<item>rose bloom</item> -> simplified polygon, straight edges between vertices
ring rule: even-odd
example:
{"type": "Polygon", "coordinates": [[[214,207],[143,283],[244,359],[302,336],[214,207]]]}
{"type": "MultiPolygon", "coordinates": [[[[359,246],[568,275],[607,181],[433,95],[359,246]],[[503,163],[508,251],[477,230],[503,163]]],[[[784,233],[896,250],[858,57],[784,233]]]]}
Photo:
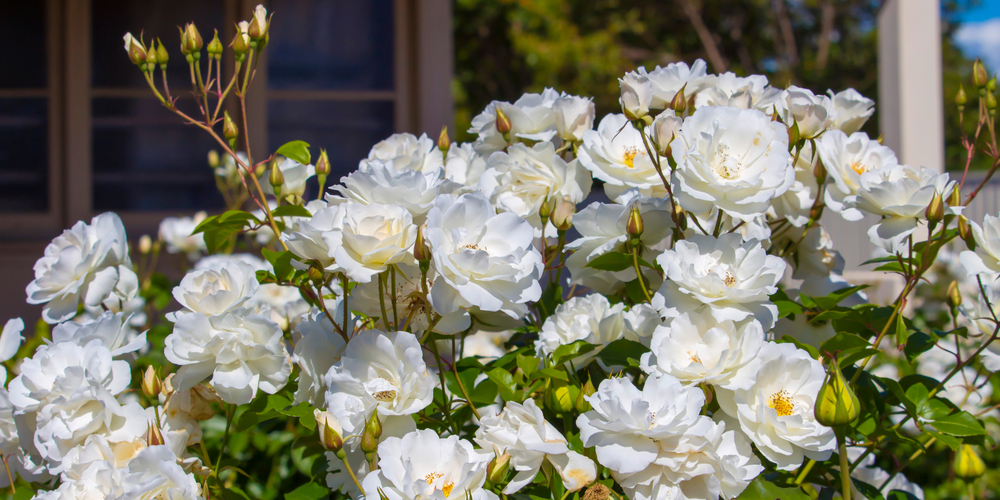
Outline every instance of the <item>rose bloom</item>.
{"type": "Polygon", "coordinates": [[[804,139],[814,139],[831,127],[837,118],[837,113],[830,97],[821,94],[817,95],[810,90],[792,85],[778,93],[775,99],[765,105],[773,106],[773,110],[777,113],[785,125],[789,127],[798,126],[799,136],[804,139]]]}
{"type": "Polygon", "coordinates": [[[653,86],[646,74],[635,72],[629,72],[619,79],[619,83],[621,91],[620,103],[625,114],[632,120],[639,119],[649,114],[649,110],[653,99],[653,86]]]}
{"type": "Polygon", "coordinates": [[[221,314],[241,307],[255,294],[259,287],[254,268],[244,262],[233,262],[226,264],[221,264],[188,272],[171,294],[185,309],[173,314],[172,318],[191,312],[209,315],[221,314]]]}
{"type": "Polygon", "coordinates": [[[874,101],[865,97],[853,88],[849,88],[835,94],[832,90],[828,91],[837,115],[832,125],[833,128],[839,129],[846,134],[852,134],[860,130],[874,112],[874,101]]]}
{"type": "Polygon", "coordinates": [[[362,160],[362,164],[370,160],[377,160],[392,166],[396,171],[413,170],[424,172],[433,171],[444,166],[442,153],[435,144],[426,134],[422,134],[419,138],[409,133],[399,133],[392,135],[388,138],[379,142],[372,147],[366,160],[362,160]]]}
{"type": "Polygon", "coordinates": [[[425,172],[413,170],[400,170],[378,160],[367,160],[360,169],[341,179],[342,184],[331,188],[340,193],[340,196],[328,196],[327,200],[333,205],[348,201],[364,204],[393,204],[402,206],[410,212],[416,225],[422,224],[438,195],[449,193],[461,188],[461,184],[445,178],[443,167],[425,172]]]}
{"type": "MultiPolygon", "coordinates": [[[[322,407],[325,400],[326,386],[324,377],[332,365],[340,359],[346,347],[346,343],[341,335],[335,331],[330,319],[322,313],[315,310],[296,325],[295,332],[299,337],[295,344],[292,361],[300,368],[297,390],[294,398],[295,405],[308,400],[314,407],[322,407]]],[[[336,308],[330,310],[337,325],[343,324],[343,302],[338,300],[336,308]]],[[[354,334],[354,324],[347,328],[348,335],[354,334]]],[[[355,322],[356,316],[350,319],[355,322]]]]}
{"type": "Polygon", "coordinates": [[[506,152],[495,152],[487,160],[488,169],[483,173],[478,187],[500,211],[511,212],[529,221],[537,229],[542,229],[547,222],[540,219],[539,212],[542,205],[557,200],[567,199],[574,204],[582,202],[590,192],[592,181],[589,171],[581,166],[576,159],[568,163],[555,153],[555,146],[549,142],[542,142],[530,148],[522,144],[511,145],[506,152]]]}
{"type": "Polygon", "coordinates": [[[777,307],[770,302],[769,296],[775,293],[786,268],[784,261],[779,257],[768,255],[762,246],[754,240],[743,242],[740,235],[729,233],[718,237],[695,235],[678,242],[672,250],[666,251],[656,259],[668,277],[653,299],[653,304],[667,317],[679,316],[683,312],[712,315],[716,321],[741,321],[754,316],[766,330],[772,328],[777,317],[777,307]]]}
{"type": "Polygon", "coordinates": [[[118,496],[108,496],[114,500],[157,500],[161,499],[182,500],[197,500],[202,498],[199,482],[192,474],[186,473],[178,463],[178,458],[169,447],[160,445],[146,448],[130,461],[122,482],[122,493],[118,496]]]}
{"type": "Polygon", "coordinates": [[[493,458],[493,452],[474,449],[471,443],[456,436],[441,437],[433,430],[426,429],[413,431],[400,438],[390,438],[383,441],[378,448],[378,462],[379,470],[366,476],[361,486],[367,492],[381,492],[390,500],[459,500],[471,498],[471,500],[496,500],[498,496],[483,487],[486,479],[486,466],[493,458]]]}
{"type": "Polygon", "coordinates": [[[437,276],[430,292],[430,300],[435,310],[442,315],[471,308],[486,312],[499,312],[513,319],[520,319],[528,313],[527,303],[538,300],[542,291],[538,282],[544,268],[541,255],[533,246],[534,231],[529,222],[510,212],[497,214],[487,199],[481,193],[471,193],[457,197],[445,195],[439,197],[429,214],[425,237],[433,256],[432,264],[437,276]]]}
{"type": "Polygon", "coordinates": [[[352,280],[363,283],[371,282],[376,274],[386,271],[390,265],[395,264],[411,256],[408,252],[415,242],[417,229],[409,212],[400,205],[362,204],[351,203],[345,206],[342,224],[339,234],[327,233],[322,236],[332,250],[335,263],[352,280]]]}
{"type": "Polygon", "coordinates": [[[552,105],[555,118],[555,124],[558,136],[566,141],[582,141],[584,132],[592,129],[596,112],[596,108],[591,98],[579,97],[563,93],[552,105]]]}
{"type": "Polygon", "coordinates": [[[739,77],[730,71],[717,76],[714,82],[714,86],[707,87],[697,93],[695,97],[695,108],[699,109],[708,106],[730,106],[742,109],[752,109],[762,102],[766,91],[770,90],[766,76],[760,75],[752,75],[745,77],[739,77]]]}
{"type": "Polygon", "coordinates": [[[707,66],[704,60],[698,58],[690,67],[684,62],[671,63],[664,67],[657,66],[654,70],[647,73],[643,66],[638,69],[639,74],[645,74],[652,86],[652,96],[650,107],[654,109],[663,109],[668,107],[678,92],[683,88],[686,100],[701,90],[713,86],[715,82],[716,76],[707,74],[707,66]]]}
{"type": "Polygon", "coordinates": [[[805,458],[826,461],[836,447],[836,439],[832,429],[817,422],[814,415],[816,398],[826,374],[821,364],[793,344],[778,344],[768,341],[761,350],[758,362],[746,367],[738,377],[745,377],[752,382],[748,388],[732,390],[721,389],[717,391],[718,400],[723,411],[738,422],[740,428],[757,446],[758,450],[780,470],[792,471],[799,467],[805,458]]]}
{"type": "MultiPolygon", "coordinates": [[[[283,232],[282,237],[291,252],[302,262],[315,261],[328,272],[335,272],[339,269],[334,260],[334,251],[341,244],[338,239],[329,240],[331,236],[340,237],[347,206],[351,203],[342,203],[317,210],[312,218],[300,221],[296,229],[283,232]],[[331,248],[330,243],[334,243],[331,248]]],[[[298,264],[293,259],[293,265],[304,270],[308,268],[308,264],[298,264]]]]}
{"type": "Polygon", "coordinates": [[[195,229],[208,215],[204,212],[198,212],[192,217],[168,217],[163,219],[159,226],[159,238],[166,243],[166,248],[169,253],[173,254],[184,253],[190,261],[196,261],[201,253],[207,251],[203,233],[193,234],[195,229]]]}
{"type": "Polygon", "coordinates": [[[512,104],[504,101],[492,101],[483,112],[473,118],[468,132],[478,136],[474,146],[477,153],[486,157],[493,152],[502,150],[508,146],[508,142],[496,128],[496,109],[500,108],[510,122],[511,128],[509,135],[512,141],[519,139],[541,142],[551,141],[557,132],[555,123],[556,117],[553,107],[560,94],[551,88],[545,88],[541,94],[526,93],[512,104]]]}
{"type": "Polygon", "coordinates": [[[982,226],[970,220],[969,224],[972,230],[976,245],[975,251],[964,250],[960,255],[960,262],[970,276],[983,274],[988,275],[993,275],[1000,272],[1000,218],[987,214],[984,218],[982,226]]]}
{"type": "Polygon", "coordinates": [[[795,174],[788,151],[787,128],[757,110],[744,110],[728,107],[708,107],[699,109],[685,120],[680,134],[671,145],[673,157],[677,164],[671,182],[675,198],[684,209],[696,213],[706,213],[717,207],[734,218],[746,222],[765,213],[770,206],[771,200],[784,194],[794,182],[795,174]]]}
{"type": "MultiPolygon", "coordinates": [[[[541,356],[550,356],[559,346],[568,345],[580,340],[597,346],[597,348],[572,360],[573,367],[579,369],[593,361],[604,347],[616,340],[624,338],[635,341],[645,343],[637,334],[646,334],[645,330],[634,328],[637,318],[636,314],[625,311],[622,303],[611,305],[606,297],[598,293],[584,296],[573,297],[558,306],[553,314],[546,319],[535,343],[536,352],[541,356]]],[[[606,371],[610,371],[608,366],[599,360],[597,361],[606,371]]]]}
{"type": "Polygon", "coordinates": [[[89,224],[80,221],[57,237],[47,246],[42,257],[34,265],[35,278],[26,288],[28,304],[45,304],[41,317],[47,322],[54,324],[67,320],[76,315],[79,305],[98,307],[111,295],[122,276],[134,276],[128,252],[127,237],[121,220],[116,214],[109,212],[94,217],[89,224]]]}
{"type": "Polygon", "coordinates": [[[826,186],[824,200],[828,208],[843,215],[846,220],[858,220],[861,214],[855,209],[845,206],[845,200],[849,197],[855,195],[860,185],[860,176],[867,172],[895,167],[898,163],[895,153],[889,148],[869,138],[867,134],[859,132],[848,135],[839,130],[828,130],[816,143],[816,150],[829,176],[826,186]]]}
{"type": "MultiPolygon", "coordinates": [[[[656,197],[664,197],[667,193],[663,181],[647,151],[640,132],[634,128],[623,114],[609,114],[602,119],[596,130],[585,131],[583,138],[583,146],[578,152],[581,165],[591,171],[594,177],[605,182],[605,193],[612,199],[617,198],[629,188],[637,188],[645,195],[656,197]]],[[[659,158],[660,162],[664,169],[668,169],[667,158],[659,158]]],[[[670,173],[665,170],[664,175],[670,173]]]]}

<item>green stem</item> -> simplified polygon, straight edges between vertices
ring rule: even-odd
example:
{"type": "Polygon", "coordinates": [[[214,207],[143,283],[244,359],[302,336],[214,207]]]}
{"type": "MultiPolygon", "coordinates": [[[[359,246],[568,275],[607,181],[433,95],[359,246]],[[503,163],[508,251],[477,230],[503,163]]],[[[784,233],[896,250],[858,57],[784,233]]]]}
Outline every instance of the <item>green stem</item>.
{"type": "Polygon", "coordinates": [[[389,324],[387,310],[385,304],[385,281],[384,274],[380,273],[378,276],[378,285],[379,303],[382,316],[382,321],[386,331],[391,331],[392,329],[389,324]]]}
{"type": "Polygon", "coordinates": [[[359,490],[362,496],[365,496],[365,492],[355,474],[352,467],[349,462],[346,453],[342,449],[338,456],[344,463],[345,468],[348,472],[352,480],[359,490]]]}
{"type": "Polygon", "coordinates": [[[843,500],[851,500],[851,490],[850,465],[848,459],[847,452],[846,437],[843,429],[838,429],[836,433],[839,445],[840,471],[843,500]]]}
{"type": "Polygon", "coordinates": [[[651,303],[651,295],[646,286],[645,282],[638,259],[638,249],[633,247],[632,252],[634,266],[640,286],[644,294],[647,303],[651,303]]]}
{"type": "Polygon", "coordinates": [[[350,315],[349,304],[348,302],[349,298],[348,287],[349,283],[348,279],[345,274],[341,273],[342,290],[343,304],[344,309],[343,316],[343,328],[346,333],[349,328],[348,326],[350,323],[350,315]]]}
{"type": "Polygon", "coordinates": [[[228,435],[229,434],[233,418],[235,414],[235,405],[229,404],[226,409],[227,419],[225,431],[221,442],[219,455],[215,467],[214,474],[217,478],[226,447],[228,435]]]}
{"type": "Polygon", "coordinates": [[[399,331],[399,324],[397,308],[397,302],[396,295],[397,291],[396,284],[396,269],[394,265],[390,267],[390,285],[392,289],[390,296],[393,318],[394,328],[399,331]]]}
{"type": "Polygon", "coordinates": [[[809,473],[815,465],[817,461],[810,459],[802,469],[800,473],[795,480],[794,483],[797,486],[801,485],[809,473]]]}

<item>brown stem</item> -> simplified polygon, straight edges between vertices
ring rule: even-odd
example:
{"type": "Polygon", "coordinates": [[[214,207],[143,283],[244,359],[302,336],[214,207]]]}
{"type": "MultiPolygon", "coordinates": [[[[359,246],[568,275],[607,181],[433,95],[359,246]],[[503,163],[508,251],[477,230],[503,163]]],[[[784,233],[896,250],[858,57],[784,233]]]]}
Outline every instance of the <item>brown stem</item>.
{"type": "Polygon", "coordinates": [[[831,41],[830,39],[833,28],[835,11],[832,2],[828,0],[821,4],[821,31],[819,37],[816,64],[817,72],[821,73],[826,67],[828,60],[831,41]]]}
{"type": "Polygon", "coordinates": [[[726,63],[717,45],[714,40],[711,32],[704,23],[698,8],[694,4],[693,0],[680,0],[681,7],[695,29],[697,34],[716,73],[722,73],[726,71],[727,67],[726,63]]]}
{"type": "Polygon", "coordinates": [[[789,65],[794,66],[798,63],[797,49],[794,34],[785,4],[785,0],[772,0],[772,5],[777,19],[784,44],[785,50],[789,65]]]}

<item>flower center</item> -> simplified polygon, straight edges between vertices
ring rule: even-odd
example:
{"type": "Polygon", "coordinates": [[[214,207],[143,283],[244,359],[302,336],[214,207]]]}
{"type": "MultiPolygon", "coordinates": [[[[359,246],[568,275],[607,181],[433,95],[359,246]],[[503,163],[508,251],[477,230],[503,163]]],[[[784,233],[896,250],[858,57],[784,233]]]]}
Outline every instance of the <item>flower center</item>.
{"type": "Polygon", "coordinates": [[[727,271],[725,277],[723,281],[727,287],[731,287],[735,286],[736,282],[736,277],[731,274],[731,273],[727,271]]]}
{"type": "Polygon", "coordinates": [[[860,162],[855,162],[850,165],[850,168],[854,171],[859,175],[864,174],[871,169],[867,166],[860,162]]]}
{"type": "Polygon", "coordinates": [[[393,401],[397,394],[396,390],[386,390],[384,391],[379,391],[372,394],[375,399],[380,402],[389,402],[393,401]]]}
{"type": "Polygon", "coordinates": [[[689,357],[689,359],[692,363],[696,363],[703,364],[703,362],[695,351],[688,351],[687,353],[689,357]]]}
{"type": "Polygon", "coordinates": [[[626,165],[630,168],[634,168],[634,159],[639,153],[638,148],[631,146],[626,148],[623,156],[623,160],[626,165]]]}
{"type": "Polygon", "coordinates": [[[768,400],[768,406],[776,410],[778,416],[790,416],[794,411],[795,407],[787,391],[782,390],[773,394],[772,394],[768,400]]]}
{"type": "Polygon", "coordinates": [[[481,247],[477,244],[467,244],[462,247],[462,248],[476,250],[485,250],[485,248],[481,247]]]}
{"type": "Polygon", "coordinates": [[[738,177],[743,169],[743,164],[738,158],[728,153],[728,146],[720,145],[716,152],[712,168],[715,174],[720,178],[728,180],[734,179],[738,177]]]}
{"type": "Polygon", "coordinates": [[[446,483],[442,488],[442,492],[446,498],[447,497],[451,495],[450,494],[454,487],[454,483],[446,483]]]}

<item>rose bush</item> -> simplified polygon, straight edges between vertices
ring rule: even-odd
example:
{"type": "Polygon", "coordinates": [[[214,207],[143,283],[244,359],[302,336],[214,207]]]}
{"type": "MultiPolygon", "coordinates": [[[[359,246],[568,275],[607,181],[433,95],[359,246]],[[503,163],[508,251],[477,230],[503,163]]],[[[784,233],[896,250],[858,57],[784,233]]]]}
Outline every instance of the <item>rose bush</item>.
{"type": "MultiPolygon", "coordinates": [[[[230,45],[240,91],[209,86],[225,51],[217,36],[206,45],[193,23],[181,29],[181,47],[203,116],[184,115],[163,81],[170,55],[164,45],[125,35],[125,49],[162,105],[211,134],[223,152],[208,155],[228,211],[163,220],[156,240],[144,235],[130,248],[120,217],[110,212],[76,224],[49,243],[26,290],[27,302],[44,306],[33,332],[19,318],[8,321],[0,338],[0,454],[13,498],[312,500],[328,497],[380,500],[597,500],[911,498],[981,497],[996,489],[1000,347],[996,300],[1000,293],[1000,224],[993,214],[980,219],[965,211],[979,187],[923,167],[902,165],[891,150],[859,131],[875,104],[851,89],[826,94],[769,84],[765,76],[708,75],[704,61],[631,71],[620,79],[622,111],[597,119],[593,100],[548,89],[510,102],[495,101],[473,120],[470,144],[397,133],[374,146],[355,171],[328,186],[330,159],[300,140],[284,144],[268,157],[250,157],[246,133],[221,109],[228,98],[241,100],[269,38],[270,14],[259,6],[230,45]],[[864,264],[903,283],[895,301],[877,305],[841,275],[844,263],[822,222],[833,216],[860,223],[867,214],[878,219],[867,232],[880,257],[864,264]],[[159,270],[162,257],[184,268],[173,280],[159,270]]],[[[987,154],[1000,166],[994,131],[995,87],[974,67],[980,99],[976,133],[963,141],[969,156],[987,154]]]]}

